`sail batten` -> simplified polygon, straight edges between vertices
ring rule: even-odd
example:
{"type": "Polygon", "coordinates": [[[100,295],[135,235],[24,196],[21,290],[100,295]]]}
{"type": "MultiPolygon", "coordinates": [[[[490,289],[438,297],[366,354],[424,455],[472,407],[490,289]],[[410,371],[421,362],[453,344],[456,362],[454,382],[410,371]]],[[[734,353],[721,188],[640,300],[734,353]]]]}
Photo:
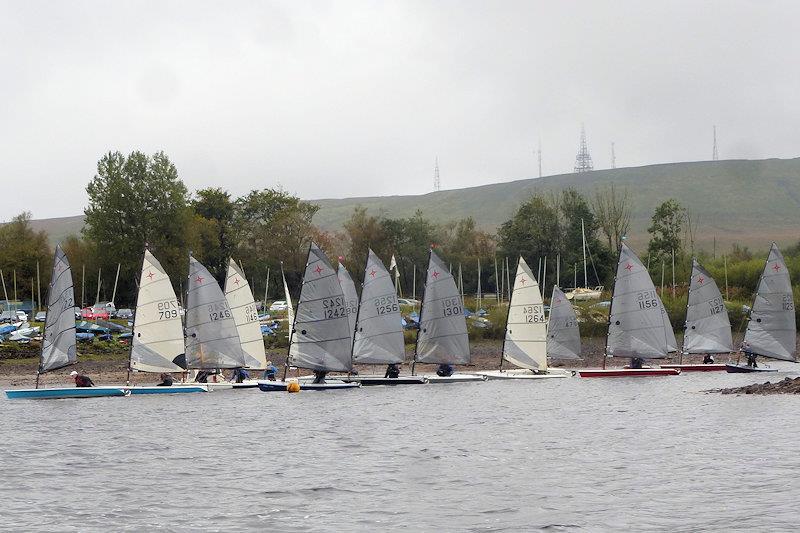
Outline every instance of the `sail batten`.
{"type": "Polygon", "coordinates": [[[351,350],[352,346],[352,333],[346,307],[346,299],[336,272],[321,249],[313,241],[309,249],[300,296],[297,306],[289,350],[288,365],[324,372],[332,371],[349,372],[352,368],[351,350]]]}
{"type": "Polygon", "coordinates": [[[547,370],[547,326],[544,315],[544,305],[538,282],[524,259],[519,257],[509,308],[507,324],[503,348],[503,359],[519,367],[543,372],[547,370]]]}
{"type": "Polygon", "coordinates": [[[235,320],[225,295],[217,282],[203,265],[190,256],[186,316],[186,357],[187,367],[193,369],[240,368],[247,366],[247,360],[242,349],[235,320]]]}
{"type": "Polygon", "coordinates": [[[686,321],[682,353],[692,354],[703,353],[730,353],[733,348],[732,333],[728,313],[718,286],[712,276],[693,258],[687,306],[686,321]]]}
{"type": "Polygon", "coordinates": [[[776,359],[796,362],[796,336],[795,313],[793,294],[789,273],[783,257],[776,244],[773,242],[759,283],[749,319],[742,347],[742,351],[776,359]]]}
{"type": "Polygon", "coordinates": [[[606,355],[610,357],[622,357],[655,359],[667,357],[671,341],[667,329],[671,330],[668,318],[648,272],[634,252],[623,241],[621,245],[610,312],[606,350],[606,355]]]}
{"type": "Polygon", "coordinates": [[[225,296],[233,316],[247,368],[256,369],[266,369],[266,356],[263,338],[255,302],[250,285],[241,269],[231,257],[230,257],[227,272],[225,286],[225,296]]]}
{"type": "Polygon", "coordinates": [[[353,353],[353,362],[376,364],[391,364],[402,363],[405,357],[405,348],[400,309],[391,275],[379,257],[370,249],[368,254],[356,327],[354,336],[353,353]]]}
{"type": "Polygon", "coordinates": [[[416,362],[442,364],[466,364],[470,362],[469,342],[461,298],[453,277],[448,268],[431,249],[430,254],[420,318],[420,328],[418,334],[415,358],[416,362]]]}
{"type": "Polygon", "coordinates": [[[145,250],[140,274],[130,356],[130,369],[148,372],[178,372],[184,370],[184,341],[182,321],[177,298],[170,279],[160,263],[149,250],[145,250]]]}
{"type": "Polygon", "coordinates": [[[40,356],[39,373],[43,373],[70,365],[77,362],[74,308],[74,289],[70,265],[66,255],[60,245],[56,245],[51,281],[48,291],[47,312],[40,356]]]}
{"type": "Polygon", "coordinates": [[[554,359],[576,360],[581,358],[581,345],[579,327],[576,314],[572,305],[560,288],[554,286],[551,297],[550,310],[547,327],[547,356],[554,359]]]}

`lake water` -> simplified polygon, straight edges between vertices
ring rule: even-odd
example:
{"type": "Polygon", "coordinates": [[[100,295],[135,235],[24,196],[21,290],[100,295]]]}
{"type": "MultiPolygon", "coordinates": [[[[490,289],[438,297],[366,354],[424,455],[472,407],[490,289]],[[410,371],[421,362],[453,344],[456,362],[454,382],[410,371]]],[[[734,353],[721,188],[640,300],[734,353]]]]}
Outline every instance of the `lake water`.
{"type": "Polygon", "coordinates": [[[798,530],[800,492],[800,398],[791,396],[737,396],[701,393],[705,389],[746,384],[785,377],[709,373],[660,378],[610,379],[567,379],[370,388],[338,392],[264,393],[254,390],[168,396],[42,401],[0,400],[0,526],[3,530],[222,530],[361,531],[384,530],[498,531],[641,530],[686,531],[719,530],[798,530]]]}

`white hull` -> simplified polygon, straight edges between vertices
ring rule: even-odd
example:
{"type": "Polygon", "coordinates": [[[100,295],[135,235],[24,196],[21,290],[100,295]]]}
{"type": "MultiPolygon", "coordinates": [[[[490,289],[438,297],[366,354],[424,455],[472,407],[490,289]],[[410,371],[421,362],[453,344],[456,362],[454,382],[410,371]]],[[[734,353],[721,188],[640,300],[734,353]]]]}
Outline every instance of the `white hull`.
{"type": "Polygon", "coordinates": [[[579,301],[598,300],[601,298],[602,290],[596,289],[581,288],[577,288],[564,294],[568,300],[579,301]]]}
{"type": "Polygon", "coordinates": [[[478,382],[487,380],[485,376],[474,374],[468,374],[454,373],[453,375],[444,377],[433,374],[428,374],[422,375],[429,384],[459,383],[466,382],[478,382]]]}
{"type": "Polygon", "coordinates": [[[569,377],[573,374],[562,371],[552,371],[545,373],[535,373],[526,369],[519,369],[521,370],[493,371],[478,372],[477,374],[485,377],[490,380],[510,380],[514,379],[519,380],[534,380],[556,378],[564,378],[569,377]]]}

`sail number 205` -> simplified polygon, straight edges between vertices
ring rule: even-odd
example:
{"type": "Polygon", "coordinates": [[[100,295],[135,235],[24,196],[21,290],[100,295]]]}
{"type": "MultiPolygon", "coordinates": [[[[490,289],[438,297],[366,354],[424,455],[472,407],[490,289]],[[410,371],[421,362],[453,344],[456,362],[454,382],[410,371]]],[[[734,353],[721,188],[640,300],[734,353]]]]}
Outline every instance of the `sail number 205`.
{"type": "Polygon", "coordinates": [[[647,291],[639,292],[636,297],[636,301],[638,305],[639,309],[650,309],[659,307],[658,300],[655,289],[647,291]]]}

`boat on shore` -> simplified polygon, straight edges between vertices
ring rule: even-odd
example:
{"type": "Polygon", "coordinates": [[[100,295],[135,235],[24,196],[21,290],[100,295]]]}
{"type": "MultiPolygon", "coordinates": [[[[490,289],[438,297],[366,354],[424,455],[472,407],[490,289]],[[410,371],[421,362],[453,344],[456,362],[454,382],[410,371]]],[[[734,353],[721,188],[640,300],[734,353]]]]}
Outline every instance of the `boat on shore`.
{"type": "Polygon", "coordinates": [[[620,244],[619,257],[614,284],[609,315],[606,345],[603,362],[604,369],[582,369],[578,371],[581,377],[589,378],[612,377],[650,377],[679,375],[681,370],[673,368],[656,368],[644,367],[642,361],[666,358],[675,343],[669,320],[648,272],[634,252],[624,241],[620,244]],[[605,368],[606,360],[612,358],[631,358],[630,368],[605,368]]]}
{"type": "Polygon", "coordinates": [[[777,245],[773,242],[762,272],[748,319],[747,327],[741,349],[747,359],[746,364],[730,363],[726,364],[726,371],[730,373],[776,372],[777,369],[766,366],[758,366],[756,360],[759,355],[768,358],[785,361],[796,362],[796,330],[794,300],[790,276],[784,259],[777,245]]]}

